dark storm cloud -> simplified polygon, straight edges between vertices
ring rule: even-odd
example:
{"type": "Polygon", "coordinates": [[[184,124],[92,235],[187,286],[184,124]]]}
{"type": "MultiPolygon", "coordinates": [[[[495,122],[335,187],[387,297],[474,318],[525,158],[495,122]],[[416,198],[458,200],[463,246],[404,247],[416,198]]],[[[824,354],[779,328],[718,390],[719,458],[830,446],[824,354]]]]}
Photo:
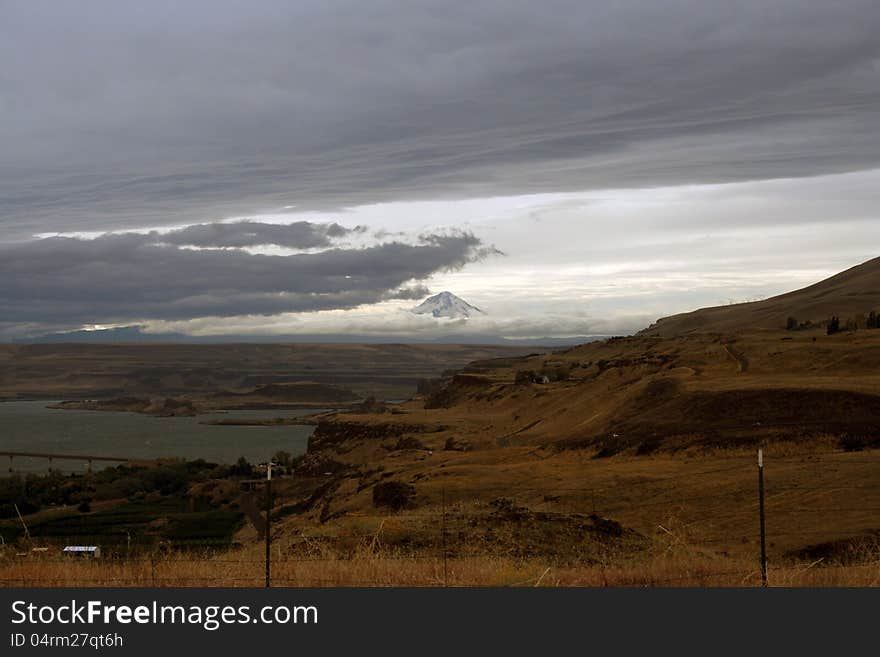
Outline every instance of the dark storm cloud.
{"type": "Polygon", "coordinates": [[[183,246],[236,248],[265,245],[274,245],[296,249],[307,249],[328,247],[336,240],[352,234],[367,232],[365,227],[350,229],[335,223],[319,223],[300,221],[287,224],[274,224],[252,221],[239,221],[241,222],[198,224],[160,234],[155,232],[150,234],[154,239],[163,243],[183,246]]]}
{"type": "Polygon", "coordinates": [[[876,131],[880,102],[880,17],[875,0],[792,0],[736,2],[630,0],[621,2],[472,0],[241,2],[230,0],[60,3],[41,0],[5,0],[0,5],[0,239],[19,239],[34,232],[107,229],[190,223],[284,207],[323,208],[385,200],[471,196],[799,176],[872,167],[880,165],[880,132],[876,131]]]}
{"type": "Polygon", "coordinates": [[[255,255],[239,249],[189,249],[158,243],[153,235],[128,233],[88,239],[53,237],[0,247],[0,317],[6,332],[65,327],[74,328],[89,324],[122,323],[143,319],[180,320],[207,317],[344,309],[392,298],[408,298],[426,289],[419,283],[405,287],[409,281],[420,281],[439,271],[455,270],[490,253],[475,236],[467,233],[434,234],[413,244],[387,242],[359,249],[333,248],[319,252],[283,256],[255,255]]]}
{"type": "Polygon", "coordinates": [[[423,299],[427,296],[431,295],[431,289],[424,285],[412,285],[414,286],[407,287],[392,291],[386,296],[387,299],[408,300],[419,300],[423,299]]]}

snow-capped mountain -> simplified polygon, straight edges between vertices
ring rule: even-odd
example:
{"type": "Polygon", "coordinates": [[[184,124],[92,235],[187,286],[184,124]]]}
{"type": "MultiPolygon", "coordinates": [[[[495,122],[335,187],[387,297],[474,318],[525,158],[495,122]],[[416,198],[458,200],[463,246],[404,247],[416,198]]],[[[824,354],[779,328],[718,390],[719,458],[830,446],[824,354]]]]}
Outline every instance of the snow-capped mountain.
{"type": "Polygon", "coordinates": [[[465,319],[477,315],[485,314],[482,310],[469,304],[462,299],[448,291],[444,291],[427,299],[410,311],[416,314],[428,314],[438,318],[442,318],[465,319]]]}

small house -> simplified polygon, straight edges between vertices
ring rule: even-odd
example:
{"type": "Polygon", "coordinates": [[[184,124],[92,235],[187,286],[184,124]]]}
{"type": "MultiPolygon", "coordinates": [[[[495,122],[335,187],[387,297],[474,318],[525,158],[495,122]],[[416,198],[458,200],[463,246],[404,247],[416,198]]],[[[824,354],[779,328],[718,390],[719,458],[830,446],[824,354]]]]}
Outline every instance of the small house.
{"type": "Polygon", "coordinates": [[[63,548],[62,552],[65,556],[69,556],[83,558],[94,558],[92,559],[100,558],[101,554],[100,546],[67,546],[63,548]]]}

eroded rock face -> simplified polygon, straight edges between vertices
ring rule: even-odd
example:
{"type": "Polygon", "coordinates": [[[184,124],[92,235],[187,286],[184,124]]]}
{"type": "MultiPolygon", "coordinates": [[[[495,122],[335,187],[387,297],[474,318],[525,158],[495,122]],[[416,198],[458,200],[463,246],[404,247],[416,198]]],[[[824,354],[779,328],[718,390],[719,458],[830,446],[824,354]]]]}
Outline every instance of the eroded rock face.
{"type": "Polygon", "coordinates": [[[421,433],[432,429],[432,427],[391,423],[370,424],[354,422],[328,420],[319,422],[308,443],[308,452],[337,447],[348,441],[376,441],[388,438],[398,438],[406,433],[421,433]]]}
{"type": "Polygon", "coordinates": [[[354,466],[335,460],[325,453],[319,452],[307,452],[296,459],[294,470],[295,474],[299,475],[314,476],[321,476],[334,475],[351,471],[355,469],[354,466]]]}
{"type": "Polygon", "coordinates": [[[469,395],[487,390],[492,386],[492,380],[488,377],[472,374],[455,374],[446,384],[438,387],[425,399],[425,408],[429,409],[436,408],[448,408],[456,404],[469,395]]]}
{"type": "Polygon", "coordinates": [[[449,437],[446,441],[444,446],[444,450],[449,451],[470,451],[472,447],[471,443],[466,440],[453,437],[449,437]]]}

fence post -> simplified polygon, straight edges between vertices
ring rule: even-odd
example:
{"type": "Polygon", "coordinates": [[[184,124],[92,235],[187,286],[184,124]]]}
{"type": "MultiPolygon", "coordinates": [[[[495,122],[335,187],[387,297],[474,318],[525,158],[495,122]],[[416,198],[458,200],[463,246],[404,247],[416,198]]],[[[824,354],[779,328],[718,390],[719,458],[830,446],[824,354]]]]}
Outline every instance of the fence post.
{"type": "Polygon", "coordinates": [[[761,564],[762,584],[763,588],[768,586],[767,570],[766,545],[765,518],[765,503],[763,461],[763,449],[758,449],[758,477],[759,499],[760,532],[761,552],[761,564]]]}
{"type": "Polygon", "coordinates": [[[441,542],[443,558],[444,587],[448,586],[447,548],[446,543],[446,504],[445,487],[441,489],[441,542]]]}
{"type": "Polygon", "coordinates": [[[271,539],[271,481],[272,463],[271,459],[267,465],[266,494],[266,516],[265,539],[265,587],[270,589],[271,583],[271,557],[270,553],[271,539]]]}

